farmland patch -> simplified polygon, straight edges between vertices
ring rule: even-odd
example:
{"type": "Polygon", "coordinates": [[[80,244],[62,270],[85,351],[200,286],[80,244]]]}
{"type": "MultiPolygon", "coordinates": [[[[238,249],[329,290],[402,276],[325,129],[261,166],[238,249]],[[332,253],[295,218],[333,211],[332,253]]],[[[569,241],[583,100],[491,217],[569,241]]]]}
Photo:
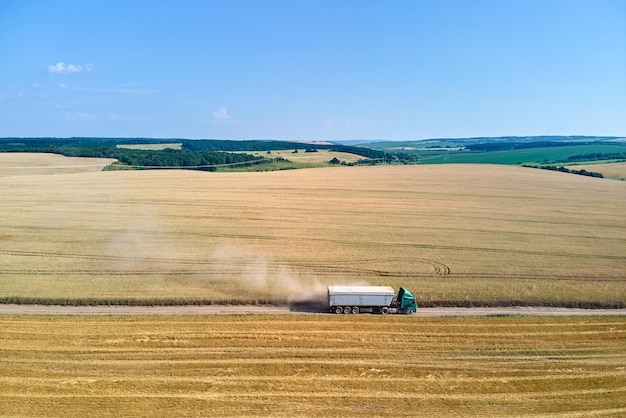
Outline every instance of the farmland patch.
{"type": "Polygon", "coordinates": [[[585,169],[588,171],[598,172],[602,174],[605,178],[608,178],[622,181],[626,180],[626,162],[615,162],[617,163],[597,164],[586,164],[566,166],[569,170],[578,170],[585,169]]]}
{"type": "Polygon", "coordinates": [[[324,290],[327,285],[356,284],[403,286],[415,293],[420,305],[455,304],[462,306],[509,304],[586,307],[620,307],[626,302],[626,221],[623,215],[626,193],[625,183],[518,167],[469,165],[334,168],[261,173],[205,173],[174,170],[142,172],[110,172],[44,176],[15,176],[0,178],[0,217],[0,299],[5,302],[140,303],[282,303],[324,290]]]}
{"type": "Polygon", "coordinates": [[[0,353],[4,361],[0,373],[0,398],[3,416],[109,416],[113,414],[175,416],[269,416],[395,415],[448,416],[462,412],[463,416],[540,416],[558,414],[571,416],[624,415],[626,325],[622,318],[595,317],[577,318],[437,318],[311,315],[304,316],[258,315],[251,316],[133,317],[68,317],[0,316],[0,353]]]}
{"type": "Polygon", "coordinates": [[[117,148],[129,149],[144,150],[162,150],[169,149],[178,150],[182,149],[182,143],[159,143],[155,144],[117,144],[117,148]]]}
{"type": "Polygon", "coordinates": [[[115,159],[99,158],[67,157],[55,154],[35,153],[0,153],[0,177],[20,175],[37,175],[60,174],[91,172],[101,171],[116,161],[115,159]]]}

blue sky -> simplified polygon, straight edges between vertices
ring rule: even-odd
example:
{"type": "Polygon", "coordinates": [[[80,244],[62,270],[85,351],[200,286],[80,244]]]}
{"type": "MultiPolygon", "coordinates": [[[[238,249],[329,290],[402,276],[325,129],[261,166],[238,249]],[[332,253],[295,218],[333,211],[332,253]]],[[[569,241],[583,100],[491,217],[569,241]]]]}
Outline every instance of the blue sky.
{"type": "Polygon", "coordinates": [[[0,136],[58,136],[318,140],[379,139],[402,140],[449,137],[524,135],[626,135],[626,0],[463,1],[389,0],[191,1],[1,0],[0,5],[0,136]]]}

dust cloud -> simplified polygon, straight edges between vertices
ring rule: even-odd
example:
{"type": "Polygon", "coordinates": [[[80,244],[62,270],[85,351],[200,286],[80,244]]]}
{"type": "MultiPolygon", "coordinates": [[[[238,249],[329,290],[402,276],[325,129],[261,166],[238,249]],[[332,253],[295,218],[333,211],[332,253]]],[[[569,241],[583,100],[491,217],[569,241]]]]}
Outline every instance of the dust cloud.
{"type": "Polygon", "coordinates": [[[282,303],[287,302],[292,310],[313,311],[327,311],[327,287],[316,278],[302,278],[287,266],[274,261],[267,257],[258,254],[251,249],[233,245],[221,245],[213,253],[213,267],[222,273],[229,271],[232,280],[236,280],[241,288],[254,292],[261,297],[266,296],[274,303],[282,303]]]}

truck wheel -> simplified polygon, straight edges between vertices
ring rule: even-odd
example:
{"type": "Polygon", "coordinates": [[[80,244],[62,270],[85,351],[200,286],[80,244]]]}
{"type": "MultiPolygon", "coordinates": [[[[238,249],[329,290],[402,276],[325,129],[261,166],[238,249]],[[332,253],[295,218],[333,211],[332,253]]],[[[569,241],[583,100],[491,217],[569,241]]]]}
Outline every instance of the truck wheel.
{"type": "Polygon", "coordinates": [[[346,314],[350,314],[352,311],[350,307],[344,307],[343,309],[343,313],[346,314]]]}
{"type": "Polygon", "coordinates": [[[338,314],[342,314],[343,312],[343,308],[341,307],[335,307],[334,310],[335,313],[338,314]]]}
{"type": "Polygon", "coordinates": [[[351,312],[353,314],[359,314],[360,310],[359,307],[352,307],[351,312]]]}
{"type": "Polygon", "coordinates": [[[380,309],[380,313],[383,315],[385,315],[389,313],[389,309],[388,307],[384,307],[380,309]]]}
{"type": "Polygon", "coordinates": [[[409,308],[407,308],[405,312],[406,315],[410,315],[412,314],[412,310],[409,308]]]}

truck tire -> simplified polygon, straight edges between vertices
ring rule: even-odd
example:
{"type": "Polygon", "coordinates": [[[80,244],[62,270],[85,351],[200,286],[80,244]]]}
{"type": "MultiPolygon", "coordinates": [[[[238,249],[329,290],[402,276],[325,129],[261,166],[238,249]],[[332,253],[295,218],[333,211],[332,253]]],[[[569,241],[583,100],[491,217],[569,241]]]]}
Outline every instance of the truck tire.
{"type": "Polygon", "coordinates": [[[344,307],[343,309],[343,313],[346,314],[351,314],[352,312],[351,308],[349,307],[344,307]]]}
{"type": "Polygon", "coordinates": [[[334,310],[335,313],[338,314],[342,314],[343,312],[343,308],[341,307],[335,307],[334,310]]]}
{"type": "Polygon", "coordinates": [[[389,313],[389,308],[387,307],[383,307],[380,309],[380,313],[383,315],[385,315],[389,313]]]}
{"type": "Polygon", "coordinates": [[[355,307],[357,306],[353,307],[352,306],[351,313],[354,314],[359,314],[360,312],[360,311],[359,307],[355,307]]]}
{"type": "Polygon", "coordinates": [[[404,313],[407,315],[411,315],[412,314],[412,310],[409,308],[407,308],[404,313]]]}

